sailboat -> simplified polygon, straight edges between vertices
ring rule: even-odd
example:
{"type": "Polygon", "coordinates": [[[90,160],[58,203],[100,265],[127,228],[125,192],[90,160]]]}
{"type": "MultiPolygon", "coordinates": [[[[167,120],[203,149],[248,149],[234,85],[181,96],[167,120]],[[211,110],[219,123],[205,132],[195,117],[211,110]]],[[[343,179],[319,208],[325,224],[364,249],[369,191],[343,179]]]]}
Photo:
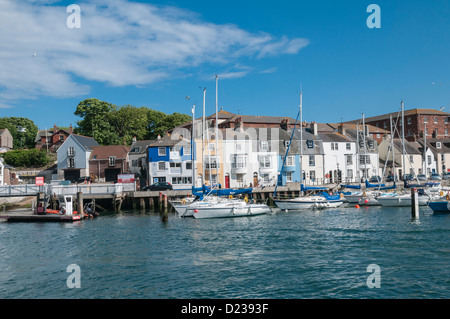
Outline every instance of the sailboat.
{"type": "MultiPolygon", "coordinates": [[[[205,186],[202,194],[198,196],[200,199],[186,206],[184,213],[184,216],[192,216],[197,219],[210,218],[238,217],[245,216],[250,216],[264,214],[271,212],[270,207],[265,204],[258,204],[254,203],[246,197],[243,199],[232,198],[233,195],[244,194],[251,195],[252,188],[241,190],[215,189],[205,192],[205,186]]],[[[216,119],[215,123],[216,159],[216,163],[219,162],[217,157],[218,147],[218,77],[216,74],[216,119]]],[[[219,174],[217,169],[217,178],[219,174]]]]}
{"type": "MultiPolygon", "coordinates": [[[[288,211],[289,210],[316,209],[320,208],[337,207],[344,203],[343,196],[337,195],[330,195],[325,192],[328,188],[318,187],[305,187],[301,181],[301,195],[302,194],[307,191],[323,191],[316,195],[301,196],[290,199],[284,199],[276,198],[276,194],[278,182],[273,195],[275,205],[282,210],[288,211]]],[[[302,123],[302,92],[300,92],[300,98],[299,111],[294,125],[289,144],[287,148],[282,167],[279,176],[281,178],[286,160],[297,124],[298,119],[300,116],[300,123],[302,123]]],[[[303,129],[301,124],[300,127],[300,170],[301,180],[303,182],[302,165],[302,161],[303,147],[302,143],[303,137],[303,129]]]]}
{"type": "MultiPolygon", "coordinates": [[[[410,192],[385,194],[376,197],[376,199],[382,206],[393,207],[401,207],[410,206],[411,204],[412,197],[410,192]]],[[[404,104],[402,100],[401,104],[402,132],[402,153],[403,171],[406,172],[406,162],[405,158],[406,154],[405,146],[404,129],[404,104]]],[[[426,206],[430,199],[430,197],[427,193],[423,192],[419,192],[418,201],[419,206],[426,206]]],[[[405,187],[407,184],[406,179],[405,181],[405,187]]]]}

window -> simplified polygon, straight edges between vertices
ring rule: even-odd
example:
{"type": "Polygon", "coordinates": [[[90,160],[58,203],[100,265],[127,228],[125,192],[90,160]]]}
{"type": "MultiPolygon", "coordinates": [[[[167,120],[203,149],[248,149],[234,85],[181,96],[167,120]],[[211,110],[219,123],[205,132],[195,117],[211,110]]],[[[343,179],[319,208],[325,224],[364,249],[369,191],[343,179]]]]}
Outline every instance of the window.
{"type": "Polygon", "coordinates": [[[135,148],[131,149],[130,153],[139,153],[140,151],[140,147],[133,147],[135,148]]]}
{"type": "Polygon", "coordinates": [[[409,116],[407,119],[407,124],[411,124],[412,122],[411,118],[409,116]]]}
{"type": "Polygon", "coordinates": [[[271,163],[270,156],[261,156],[259,157],[260,167],[263,168],[271,168],[271,163]]]}
{"type": "Polygon", "coordinates": [[[309,158],[309,166],[315,166],[315,157],[314,155],[310,155],[309,158]]]}
{"type": "Polygon", "coordinates": [[[431,155],[428,155],[427,158],[428,165],[431,165],[432,161],[431,155]]]}
{"type": "Polygon", "coordinates": [[[351,169],[347,169],[347,178],[348,180],[352,180],[353,178],[353,170],[351,169]]]}
{"type": "Polygon", "coordinates": [[[72,157],[68,159],[68,168],[74,168],[75,166],[75,161],[73,157],[72,157]]]}
{"type": "Polygon", "coordinates": [[[372,149],[374,148],[374,142],[371,140],[369,140],[368,143],[369,148],[372,149]]]}
{"type": "Polygon", "coordinates": [[[448,117],[445,117],[444,120],[444,124],[448,124],[448,117]]]}
{"type": "Polygon", "coordinates": [[[187,170],[191,170],[192,168],[192,162],[186,162],[186,168],[187,170]]]}
{"type": "Polygon", "coordinates": [[[191,147],[189,146],[184,146],[183,149],[183,155],[191,155],[191,147]]]}
{"type": "Polygon", "coordinates": [[[214,143],[210,143],[208,144],[208,148],[210,151],[214,151],[215,149],[215,144],[214,143]]]}
{"type": "Polygon", "coordinates": [[[170,168],[181,168],[181,163],[177,162],[178,163],[174,162],[170,162],[170,168]]]}
{"type": "Polygon", "coordinates": [[[312,140],[307,140],[307,147],[310,148],[314,148],[314,141],[312,140]]]}
{"type": "Polygon", "coordinates": [[[205,159],[205,168],[208,169],[215,169],[220,167],[220,163],[221,162],[217,163],[216,158],[216,156],[206,156],[205,159]]]}
{"type": "Polygon", "coordinates": [[[438,118],[436,117],[434,117],[434,123],[437,124],[438,122],[438,118]]]}
{"type": "Polygon", "coordinates": [[[448,129],[446,127],[445,131],[445,135],[448,135],[448,129]]]}
{"type": "Polygon", "coordinates": [[[295,166],[295,157],[293,156],[287,156],[286,161],[286,166],[295,166]]]}
{"type": "Polygon", "coordinates": [[[263,151],[268,151],[268,141],[260,141],[260,150],[263,151]]]}
{"type": "Polygon", "coordinates": [[[239,143],[236,143],[235,146],[235,151],[241,151],[242,147],[243,146],[239,143]]]}
{"type": "Polygon", "coordinates": [[[165,162],[158,162],[158,171],[164,171],[165,169],[165,162]]]}
{"type": "Polygon", "coordinates": [[[352,159],[352,155],[346,155],[346,164],[348,165],[352,165],[353,163],[352,159]]]}
{"type": "Polygon", "coordinates": [[[138,160],[132,160],[132,165],[130,166],[134,167],[137,167],[138,165],[138,160]]]}
{"type": "Polygon", "coordinates": [[[109,162],[109,166],[112,167],[114,167],[116,165],[115,162],[115,158],[116,160],[115,156],[109,156],[108,158],[109,162]]]}
{"type": "Polygon", "coordinates": [[[60,135],[59,138],[59,139],[62,143],[64,140],[64,135],[60,135]]]}
{"type": "Polygon", "coordinates": [[[346,143],[346,150],[351,150],[351,144],[350,143],[346,143]]]}
{"type": "Polygon", "coordinates": [[[310,171],[310,180],[315,181],[316,177],[315,171],[310,171]]]}
{"type": "Polygon", "coordinates": [[[423,119],[424,123],[427,123],[427,117],[424,117],[423,119]]]}
{"type": "Polygon", "coordinates": [[[413,157],[414,159],[413,155],[410,155],[410,163],[414,163],[413,157]]]}
{"type": "Polygon", "coordinates": [[[368,155],[360,155],[360,163],[361,165],[370,164],[370,156],[368,155]]]}
{"type": "Polygon", "coordinates": [[[291,182],[293,181],[292,176],[292,172],[286,172],[286,182],[291,182]]]}
{"type": "Polygon", "coordinates": [[[75,154],[75,152],[74,147],[68,147],[68,156],[74,156],[75,154]]]}
{"type": "Polygon", "coordinates": [[[408,136],[412,136],[413,134],[412,130],[410,129],[408,129],[408,133],[407,134],[408,136]]]}
{"type": "Polygon", "coordinates": [[[164,147],[159,147],[158,150],[158,155],[161,156],[166,156],[166,148],[164,147]]]}
{"type": "Polygon", "coordinates": [[[230,167],[235,168],[246,168],[247,164],[246,162],[247,158],[247,157],[243,155],[232,155],[231,158],[231,162],[232,166],[230,167]]]}
{"type": "Polygon", "coordinates": [[[442,147],[441,142],[436,142],[436,148],[440,149],[442,147]]]}
{"type": "Polygon", "coordinates": [[[388,123],[386,120],[384,123],[384,127],[385,129],[388,128],[388,123]]]}

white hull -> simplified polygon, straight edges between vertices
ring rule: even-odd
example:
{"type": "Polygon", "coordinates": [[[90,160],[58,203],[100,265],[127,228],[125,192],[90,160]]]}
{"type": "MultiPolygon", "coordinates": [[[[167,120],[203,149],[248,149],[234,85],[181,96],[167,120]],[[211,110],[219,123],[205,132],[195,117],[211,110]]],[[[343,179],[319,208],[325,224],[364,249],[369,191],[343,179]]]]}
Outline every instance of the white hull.
{"type": "Polygon", "coordinates": [[[274,200],[275,204],[282,210],[294,210],[311,209],[326,208],[330,208],[337,207],[343,204],[343,200],[328,200],[323,197],[315,196],[310,197],[300,197],[291,199],[279,200],[274,200]]]}
{"type": "Polygon", "coordinates": [[[344,196],[348,203],[358,203],[361,198],[363,197],[363,193],[353,193],[355,194],[345,195],[344,196]]]}
{"type": "MultiPolygon", "coordinates": [[[[392,207],[404,207],[411,206],[411,195],[407,194],[403,194],[405,195],[390,195],[380,196],[376,198],[379,203],[383,206],[392,207]]],[[[429,196],[418,196],[418,202],[419,206],[426,206],[429,200],[429,196]]]]}
{"type": "Polygon", "coordinates": [[[271,209],[267,205],[263,204],[249,204],[242,201],[228,201],[230,202],[208,203],[201,205],[192,205],[187,208],[186,214],[194,216],[196,219],[213,218],[241,217],[246,216],[251,216],[265,214],[271,212],[271,209]]]}

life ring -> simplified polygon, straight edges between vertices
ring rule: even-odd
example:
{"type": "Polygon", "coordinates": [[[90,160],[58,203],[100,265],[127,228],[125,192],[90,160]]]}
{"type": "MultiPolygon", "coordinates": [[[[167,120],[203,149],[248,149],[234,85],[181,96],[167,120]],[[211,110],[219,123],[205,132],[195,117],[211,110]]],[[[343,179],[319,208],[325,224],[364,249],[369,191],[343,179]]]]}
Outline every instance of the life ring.
{"type": "Polygon", "coordinates": [[[340,193],[340,198],[343,198],[344,196],[344,194],[342,193],[340,193]]]}

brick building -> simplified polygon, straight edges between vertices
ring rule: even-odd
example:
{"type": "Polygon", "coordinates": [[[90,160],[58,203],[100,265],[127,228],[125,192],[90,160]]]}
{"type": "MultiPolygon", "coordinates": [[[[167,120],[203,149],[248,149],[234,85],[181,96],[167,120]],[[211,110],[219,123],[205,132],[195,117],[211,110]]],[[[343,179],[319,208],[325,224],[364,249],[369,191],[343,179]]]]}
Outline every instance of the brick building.
{"type": "MultiPolygon", "coordinates": [[[[416,141],[424,136],[424,131],[425,131],[427,138],[439,138],[441,139],[450,138],[450,128],[449,119],[450,113],[432,109],[413,109],[404,111],[405,125],[404,133],[405,135],[405,139],[409,141],[416,141]]],[[[393,126],[396,130],[395,134],[395,138],[400,137],[402,132],[401,123],[401,112],[390,113],[378,116],[365,118],[365,123],[390,131],[390,117],[392,114],[393,126]]],[[[363,121],[359,119],[347,122],[348,123],[360,123],[363,121]]]]}
{"type": "Polygon", "coordinates": [[[123,145],[106,145],[104,146],[93,146],[89,159],[89,170],[90,176],[95,176],[97,181],[106,182],[117,182],[117,176],[120,174],[129,173],[129,165],[128,154],[131,148],[123,145]]]}

